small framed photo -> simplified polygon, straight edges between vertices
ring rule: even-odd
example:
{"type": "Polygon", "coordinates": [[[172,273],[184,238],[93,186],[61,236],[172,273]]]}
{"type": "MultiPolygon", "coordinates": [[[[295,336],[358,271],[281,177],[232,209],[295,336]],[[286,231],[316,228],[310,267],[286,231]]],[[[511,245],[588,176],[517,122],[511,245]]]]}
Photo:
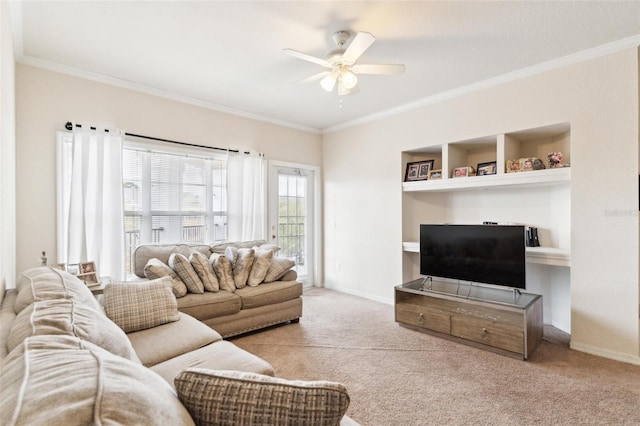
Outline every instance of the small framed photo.
{"type": "Polygon", "coordinates": [[[475,175],[475,171],[472,166],[468,166],[464,167],[459,167],[454,169],[452,174],[452,178],[464,177],[473,176],[475,175]]]}
{"type": "Polygon", "coordinates": [[[79,278],[83,281],[84,281],[87,286],[92,286],[99,285],[100,283],[96,273],[89,273],[82,275],[78,275],[78,279],[79,278]]]}
{"type": "Polygon", "coordinates": [[[442,170],[440,169],[436,169],[438,170],[430,170],[428,178],[430,180],[442,179],[442,170]]]}
{"type": "Polygon", "coordinates": [[[520,164],[519,160],[507,160],[506,163],[506,171],[507,173],[511,173],[520,172],[520,164]]]}
{"type": "Polygon", "coordinates": [[[429,173],[433,168],[434,164],[434,160],[425,160],[427,161],[412,162],[408,163],[407,166],[405,176],[405,182],[427,180],[429,177],[429,173]]]}
{"type": "Polygon", "coordinates": [[[477,175],[480,176],[496,174],[497,172],[497,163],[498,162],[494,161],[493,162],[489,162],[479,163],[477,166],[477,175]]]}
{"type": "Polygon", "coordinates": [[[524,172],[525,171],[530,171],[534,170],[534,158],[521,158],[520,160],[519,158],[520,171],[524,172]]]}
{"type": "Polygon", "coordinates": [[[78,264],[79,270],[79,274],[94,273],[96,272],[96,267],[95,262],[84,262],[78,264]]]}
{"type": "Polygon", "coordinates": [[[58,264],[54,264],[48,265],[51,267],[55,269],[61,270],[62,271],[66,271],[66,265],[64,263],[60,263],[58,264]]]}

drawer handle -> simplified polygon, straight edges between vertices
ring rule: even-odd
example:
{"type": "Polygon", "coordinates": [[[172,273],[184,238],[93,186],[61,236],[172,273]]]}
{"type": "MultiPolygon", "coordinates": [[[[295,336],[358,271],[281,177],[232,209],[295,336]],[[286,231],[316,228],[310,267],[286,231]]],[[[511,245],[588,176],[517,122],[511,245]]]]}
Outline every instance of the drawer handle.
{"type": "Polygon", "coordinates": [[[487,338],[488,336],[487,330],[486,328],[482,328],[481,335],[482,338],[487,338]]]}
{"type": "Polygon", "coordinates": [[[417,320],[420,324],[424,323],[424,315],[421,313],[420,313],[417,320]]]}

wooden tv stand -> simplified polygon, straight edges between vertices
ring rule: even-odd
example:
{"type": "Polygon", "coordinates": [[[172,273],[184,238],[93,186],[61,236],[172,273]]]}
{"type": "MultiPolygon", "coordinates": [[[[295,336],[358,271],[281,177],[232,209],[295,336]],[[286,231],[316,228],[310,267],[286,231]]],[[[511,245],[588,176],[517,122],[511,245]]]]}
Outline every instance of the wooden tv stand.
{"type": "Polygon", "coordinates": [[[449,282],[432,282],[419,279],[395,287],[395,320],[402,326],[525,360],[529,358],[542,340],[543,328],[542,317],[542,296],[528,293],[522,293],[507,289],[449,282]]]}

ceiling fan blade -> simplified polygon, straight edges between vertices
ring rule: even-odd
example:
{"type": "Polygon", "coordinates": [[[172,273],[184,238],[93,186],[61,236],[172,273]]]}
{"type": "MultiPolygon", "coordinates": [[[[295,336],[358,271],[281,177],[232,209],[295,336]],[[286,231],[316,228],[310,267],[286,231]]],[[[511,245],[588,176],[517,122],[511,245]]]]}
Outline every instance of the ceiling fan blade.
{"type": "Polygon", "coordinates": [[[330,71],[325,71],[318,73],[299,81],[292,83],[294,85],[298,85],[306,83],[313,82],[319,80],[323,78],[331,73],[330,71]]]}
{"type": "Polygon", "coordinates": [[[359,32],[349,46],[343,55],[343,62],[349,65],[355,63],[360,56],[375,42],[375,37],[371,34],[367,32],[359,32]]]}
{"type": "Polygon", "coordinates": [[[297,58],[320,65],[327,68],[331,68],[329,62],[324,59],[315,57],[292,49],[282,49],[287,53],[292,56],[297,58]]]}
{"type": "Polygon", "coordinates": [[[401,64],[355,64],[351,69],[353,73],[360,74],[385,75],[396,75],[404,73],[405,69],[405,65],[401,64]]]}

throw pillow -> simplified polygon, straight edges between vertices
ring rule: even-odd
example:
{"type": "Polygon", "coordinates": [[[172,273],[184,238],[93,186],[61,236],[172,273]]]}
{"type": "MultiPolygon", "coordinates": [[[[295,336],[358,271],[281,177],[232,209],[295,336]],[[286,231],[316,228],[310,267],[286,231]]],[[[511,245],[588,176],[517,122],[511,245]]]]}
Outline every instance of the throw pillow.
{"type": "Polygon", "coordinates": [[[290,425],[338,425],[349,405],[350,399],[346,388],[340,383],[325,381],[293,381],[256,374],[237,371],[211,370],[196,368],[188,368],[180,373],[174,381],[178,396],[197,424],[222,425],[248,424],[257,425],[283,424],[290,425]]]}
{"type": "Polygon", "coordinates": [[[198,294],[204,293],[204,286],[203,284],[188,258],[181,254],[177,253],[174,253],[169,256],[168,264],[177,274],[178,276],[186,286],[188,292],[198,294]]]}
{"type": "Polygon", "coordinates": [[[249,241],[244,241],[224,242],[212,244],[210,248],[212,253],[225,254],[226,248],[230,247],[241,248],[251,248],[255,246],[259,246],[267,242],[264,240],[253,240],[249,241]]]}
{"type": "Polygon", "coordinates": [[[220,287],[221,290],[225,290],[230,292],[234,292],[236,290],[234,282],[232,268],[231,263],[227,257],[222,254],[214,253],[210,256],[209,261],[219,281],[220,287]]]}
{"type": "Polygon", "coordinates": [[[187,287],[174,270],[163,262],[156,258],[152,258],[147,263],[144,268],[145,277],[151,280],[162,278],[167,276],[171,278],[172,290],[176,297],[184,297],[187,293],[187,287]]]}
{"type": "Polygon", "coordinates": [[[271,264],[274,253],[273,249],[265,249],[256,247],[254,248],[255,254],[255,259],[253,265],[251,269],[247,283],[250,286],[257,286],[264,281],[264,279],[271,264]]]}
{"type": "Polygon", "coordinates": [[[288,270],[295,266],[295,262],[289,259],[281,257],[277,257],[273,256],[271,264],[265,276],[264,281],[266,283],[272,282],[276,281],[286,274],[288,270]]]}
{"type": "Polygon", "coordinates": [[[124,332],[101,311],[97,311],[88,306],[71,299],[53,299],[33,303],[18,314],[12,324],[7,341],[7,347],[10,352],[28,337],[39,335],[69,335],[91,342],[114,354],[131,360],[140,363],[131,343],[124,332]]]}
{"type": "Polygon", "coordinates": [[[163,324],[180,320],[177,307],[177,302],[172,290],[171,281],[167,276],[159,279],[146,282],[115,282],[106,284],[104,292],[104,306],[106,315],[127,333],[154,327],[163,324]]]}
{"type": "Polygon", "coordinates": [[[267,243],[260,245],[258,248],[265,250],[272,250],[274,254],[278,252],[281,248],[275,244],[267,243]]]}
{"type": "Polygon", "coordinates": [[[229,247],[224,253],[231,262],[234,282],[236,289],[242,288],[246,286],[251,269],[255,259],[255,253],[253,249],[249,248],[243,248],[237,249],[229,247]]]}
{"type": "Polygon", "coordinates": [[[199,252],[194,252],[190,254],[189,259],[193,268],[196,272],[201,280],[206,291],[215,292],[219,291],[220,287],[218,279],[209,261],[207,256],[199,252]]]}
{"type": "Polygon", "coordinates": [[[194,425],[185,407],[179,401],[170,385],[150,369],[113,354],[93,344],[71,336],[46,335],[29,337],[5,358],[0,375],[2,386],[2,397],[0,401],[0,425],[140,425],[157,423],[181,425],[194,425]]]}

